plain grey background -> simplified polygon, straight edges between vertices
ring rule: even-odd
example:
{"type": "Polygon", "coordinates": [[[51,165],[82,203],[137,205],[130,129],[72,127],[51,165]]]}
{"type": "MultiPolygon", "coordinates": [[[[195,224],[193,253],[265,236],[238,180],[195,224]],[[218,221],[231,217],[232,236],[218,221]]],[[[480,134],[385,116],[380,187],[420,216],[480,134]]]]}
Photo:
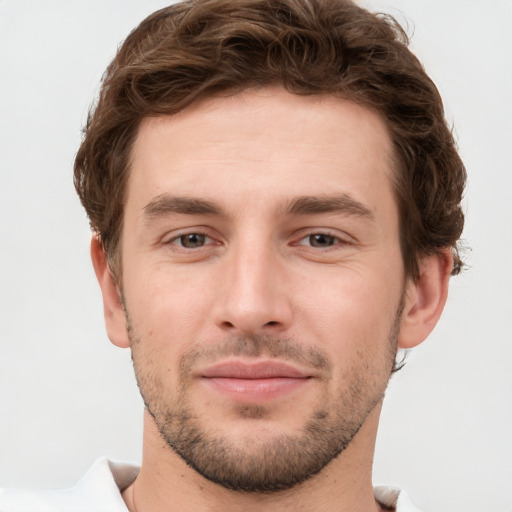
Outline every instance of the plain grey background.
{"type": "MultiPolygon", "coordinates": [[[[88,248],[90,235],[87,221],[72,187],[72,164],[89,104],[96,94],[101,75],[122,39],[145,16],[168,2],[157,0],[0,0],[0,485],[8,487],[62,487],[72,485],[99,456],[136,461],[141,457],[142,405],[132,374],[129,353],[111,346],[105,334],[100,296],[89,259],[88,248]]],[[[470,176],[465,202],[467,221],[464,239],[471,248],[466,274],[453,279],[446,311],[432,337],[411,354],[406,368],[392,379],[384,407],[375,460],[375,482],[403,486],[420,509],[441,512],[512,511],[512,342],[512,226],[512,151],[512,1],[508,0],[366,0],[363,5],[396,15],[412,36],[412,46],[439,87],[470,176]]]]}

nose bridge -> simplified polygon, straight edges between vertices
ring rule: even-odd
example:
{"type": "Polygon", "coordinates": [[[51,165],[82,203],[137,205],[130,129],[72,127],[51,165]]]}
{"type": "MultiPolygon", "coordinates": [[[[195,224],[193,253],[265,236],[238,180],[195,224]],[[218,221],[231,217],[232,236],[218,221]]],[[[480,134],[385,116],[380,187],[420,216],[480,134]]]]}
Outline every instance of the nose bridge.
{"type": "Polygon", "coordinates": [[[277,249],[269,238],[255,232],[241,237],[231,245],[227,259],[226,278],[224,285],[224,296],[221,301],[218,320],[223,327],[238,331],[244,334],[257,334],[258,332],[283,330],[287,328],[291,319],[291,309],[284,281],[282,262],[277,249]]]}

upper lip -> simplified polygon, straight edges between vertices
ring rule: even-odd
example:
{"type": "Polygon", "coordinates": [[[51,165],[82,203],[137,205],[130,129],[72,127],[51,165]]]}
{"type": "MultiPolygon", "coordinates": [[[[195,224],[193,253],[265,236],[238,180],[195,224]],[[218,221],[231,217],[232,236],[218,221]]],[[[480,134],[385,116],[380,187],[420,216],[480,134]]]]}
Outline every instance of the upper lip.
{"type": "Polygon", "coordinates": [[[199,372],[201,377],[210,378],[256,379],[283,378],[306,378],[311,376],[311,375],[286,362],[269,360],[253,362],[249,362],[237,360],[219,362],[199,372]]]}

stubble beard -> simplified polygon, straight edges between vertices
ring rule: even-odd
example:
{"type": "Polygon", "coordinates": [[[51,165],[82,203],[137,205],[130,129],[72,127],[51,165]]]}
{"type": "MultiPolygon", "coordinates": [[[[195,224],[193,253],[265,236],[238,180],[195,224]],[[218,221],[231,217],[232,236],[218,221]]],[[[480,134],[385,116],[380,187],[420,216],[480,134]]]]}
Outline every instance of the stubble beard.
{"type": "MultiPolygon", "coordinates": [[[[231,440],[228,433],[221,433],[198,415],[189,400],[190,370],[199,361],[217,359],[222,356],[277,357],[318,369],[328,379],[333,369],[326,354],[309,347],[304,347],[290,339],[257,336],[227,339],[222,345],[214,349],[189,351],[180,361],[179,384],[172,397],[165,396],[166,387],[157,371],[158,366],[151,354],[144,354],[144,340],[138,338],[128,315],[125,310],[132,351],[132,357],[138,385],[147,410],[152,416],[161,436],[168,446],[199,474],[211,481],[231,490],[248,493],[271,493],[292,488],[317,474],[345,450],[376,406],[382,399],[395,363],[398,333],[403,307],[402,296],[389,337],[389,344],[381,354],[374,356],[382,358],[378,366],[370,365],[362,355],[358,363],[348,370],[348,386],[335,397],[326,392],[300,432],[295,435],[280,433],[261,441],[248,436],[245,440],[231,440]]],[[[264,421],[268,411],[265,406],[253,405],[237,405],[233,410],[239,418],[264,421]]]]}

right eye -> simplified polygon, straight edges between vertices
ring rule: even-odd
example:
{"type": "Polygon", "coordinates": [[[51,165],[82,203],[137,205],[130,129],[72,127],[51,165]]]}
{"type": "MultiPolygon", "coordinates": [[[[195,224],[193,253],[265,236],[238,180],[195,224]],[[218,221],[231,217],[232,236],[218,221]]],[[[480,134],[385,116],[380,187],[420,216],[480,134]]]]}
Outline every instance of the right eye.
{"type": "Polygon", "coordinates": [[[213,243],[213,240],[204,233],[186,233],[173,238],[167,243],[174,245],[176,245],[185,249],[193,249],[200,248],[206,245],[213,243]]]}

